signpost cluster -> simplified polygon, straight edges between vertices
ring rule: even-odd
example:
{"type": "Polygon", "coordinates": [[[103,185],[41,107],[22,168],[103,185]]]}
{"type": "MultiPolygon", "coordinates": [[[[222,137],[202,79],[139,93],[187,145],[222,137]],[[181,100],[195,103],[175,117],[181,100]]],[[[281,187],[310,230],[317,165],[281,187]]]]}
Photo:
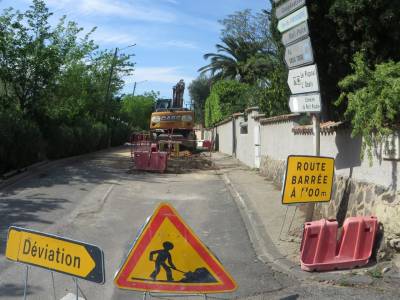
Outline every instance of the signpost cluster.
{"type": "Polygon", "coordinates": [[[285,55],[284,59],[289,70],[287,82],[291,92],[289,100],[289,106],[292,113],[307,113],[312,115],[313,125],[313,134],[314,157],[309,157],[305,156],[296,158],[289,156],[287,163],[287,168],[282,198],[282,203],[287,204],[308,203],[306,215],[306,221],[312,220],[315,202],[325,202],[330,200],[331,189],[333,174],[333,159],[319,157],[320,155],[320,126],[321,98],[317,64],[315,62],[308,23],[309,16],[305,0],[273,0],[276,4],[275,16],[279,19],[277,28],[282,35],[282,42],[285,47],[285,55]],[[300,159],[307,164],[311,164],[314,159],[317,159],[317,163],[325,166],[329,165],[329,169],[319,170],[323,173],[317,174],[309,174],[304,170],[297,168],[298,164],[293,162],[300,159]],[[324,180],[329,177],[329,180],[318,181],[320,174],[324,180]],[[300,181],[295,180],[300,177],[300,181]],[[297,175],[292,175],[297,172],[297,175]],[[307,175],[302,176],[303,173],[307,175]]]}
{"type": "Polygon", "coordinates": [[[277,6],[276,11],[276,16],[279,20],[278,29],[282,34],[282,42],[285,47],[285,61],[289,70],[288,83],[292,95],[289,100],[289,104],[290,108],[293,113],[321,113],[321,98],[319,93],[320,89],[317,66],[315,63],[312,45],[309,35],[307,6],[305,6],[305,0],[287,0],[277,6]]]}

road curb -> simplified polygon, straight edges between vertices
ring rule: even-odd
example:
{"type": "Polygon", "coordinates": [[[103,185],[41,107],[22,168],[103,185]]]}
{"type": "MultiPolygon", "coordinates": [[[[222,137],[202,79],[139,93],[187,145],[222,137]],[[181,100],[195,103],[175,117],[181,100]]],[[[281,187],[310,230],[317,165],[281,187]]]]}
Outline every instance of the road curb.
{"type": "Polygon", "coordinates": [[[257,256],[261,261],[269,265],[275,270],[286,274],[291,277],[301,280],[309,279],[309,275],[298,270],[298,266],[283,256],[275,246],[272,240],[266,231],[256,212],[256,209],[250,206],[248,202],[244,198],[238,191],[233,184],[225,172],[221,176],[239,210],[249,236],[257,256]]]}

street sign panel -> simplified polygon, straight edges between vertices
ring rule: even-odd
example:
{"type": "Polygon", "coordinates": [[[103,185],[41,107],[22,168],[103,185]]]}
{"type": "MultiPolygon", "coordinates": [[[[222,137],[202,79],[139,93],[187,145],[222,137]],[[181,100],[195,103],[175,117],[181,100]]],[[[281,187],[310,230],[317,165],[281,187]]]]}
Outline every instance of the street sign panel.
{"type": "Polygon", "coordinates": [[[288,0],[277,7],[276,10],[275,14],[278,20],[288,15],[292,12],[301,7],[304,6],[306,1],[304,0],[288,0]]]}
{"type": "Polygon", "coordinates": [[[307,66],[295,69],[289,70],[288,78],[287,82],[292,93],[293,94],[307,93],[311,92],[315,92],[319,91],[319,84],[317,68],[315,64],[313,65],[307,66]]]}
{"type": "Polygon", "coordinates": [[[321,98],[319,93],[311,93],[309,94],[304,94],[294,95],[290,96],[289,105],[290,109],[292,113],[302,113],[307,112],[320,113],[321,111],[321,98]]]}
{"type": "Polygon", "coordinates": [[[282,19],[278,22],[278,29],[281,33],[286,31],[294,27],[307,20],[308,20],[308,15],[307,8],[305,5],[304,7],[294,12],[288,16],[282,19]]]}
{"type": "Polygon", "coordinates": [[[102,284],[105,282],[104,267],[104,258],[103,251],[96,246],[36,231],[13,226],[9,228],[6,249],[6,257],[11,260],[39,267],[77,277],[90,281],[102,284]]]}
{"type": "Polygon", "coordinates": [[[308,24],[307,22],[304,22],[286,32],[282,34],[282,43],[286,46],[299,40],[309,35],[309,31],[308,24]]]}
{"type": "Polygon", "coordinates": [[[329,157],[305,156],[300,156],[290,155],[287,160],[286,172],[282,196],[282,204],[290,204],[316,202],[329,202],[331,198],[334,170],[334,159],[329,157]]]}
{"type": "Polygon", "coordinates": [[[292,68],[313,63],[314,61],[313,51],[310,38],[309,37],[307,38],[287,47],[285,51],[285,60],[288,67],[288,68],[292,68]]]}
{"type": "Polygon", "coordinates": [[[200,294],[230,292],[238,287],[232,278],[219,261],[192,231],[171,205],[162,202],[156,210],[139,235],[124,262],[114,278],[114,282],[118,288],[129,290],[172,293],[196,293],[200,294]]]}

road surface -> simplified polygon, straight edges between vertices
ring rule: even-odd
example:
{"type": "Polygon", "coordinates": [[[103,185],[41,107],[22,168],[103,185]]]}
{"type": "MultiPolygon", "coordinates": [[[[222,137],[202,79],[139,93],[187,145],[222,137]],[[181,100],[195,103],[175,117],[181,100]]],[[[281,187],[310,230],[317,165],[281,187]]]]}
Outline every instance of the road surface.
{"type": "MultiPolygon", "coordinates": [[[[217,170],[193,170],[188,172],[160,174],[135,172],[130,171],[129,148],[118,148],[81,157],[60,166],[43,170],[0,191],[0,299],[22,299],[24,287],[25,266],[6,260],[4,256],[7,230],[11,224],[63,236],[97,245],[103,249],[105,254],[106,282],[103,286],[79,279],[80,288],[87,299],[142,299],[142,294],[115,288],[113,278],[138,231],[159,202],[169,201],[194,231],[219,259],[235,279],[239,286],[237,292],[229,294],[210,295],[209,299],[329,299],[348,298],[371,299],[384,295],[388,299],[396,299],[396,295],[385,294],[381,291],[332,286],[325,283],[303,283],[283,273],[274,271],[271,267],[258,260],[253,249],[239,211],[217,170]]],[[[31,267],[29,271],[29,280],[28,299],[55,299],[60,299],[70,293],[75,293],[75,286],[71,277],[54,272],[55,285],[53,289],[51,272],[39,268],[31,267]]],[[[189,299],[202,299],[200,296],[189,299]]]]}

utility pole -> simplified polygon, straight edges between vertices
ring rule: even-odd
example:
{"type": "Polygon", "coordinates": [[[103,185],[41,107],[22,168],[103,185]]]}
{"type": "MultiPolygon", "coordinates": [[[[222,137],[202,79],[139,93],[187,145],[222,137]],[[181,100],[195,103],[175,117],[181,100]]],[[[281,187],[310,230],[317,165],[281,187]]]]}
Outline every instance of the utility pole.
{"type": "Polygon", "coordinates": [[[136,85],[137,87],[137,83],[135,80],[134,85],[132,97],[133,96],[135,95],[136,85]]]}
{"type": "Polygon", "coordinates": [[[143,81],[136,82],[135,80],[134,85],[132,96],[135,96],[135,93],[137,85],[141,83],[147,82],[149,80],[141,80],[143,81]]]}
{"type": "Polygon", "coordinates": [[[110,148],[111,144],[111,126],[109,118],[110,107],[109,106],[110,102],[110,98],[111,86],[112,78],[118,53],[119,50],[123,50],[134,46],[137,44],[134,44],[129,46],[122,49],[117,48],[116,46],[113,57],[110,68],[109,76],[106,93],[105,102],[105,113],[104,113],[107,125],[108,137],[108,148],[110,148]]]}
{"type": "Polygon", "coordinates": [[[118,49],[116,46],[113,58],[111,64],[110,69],[108,82],[107,87],[105,103],[106,107],[105,106],[106,111],[105,116],[106,114],[107,122],[107,132],[108,138],[107,147],[110,148],[111,146],[111,126],[109,118],[110,106],[109,108],[110,100],[110,93],[112,78],[114,69],[114,65],[117,58],[118,53],[118,49]]]}

